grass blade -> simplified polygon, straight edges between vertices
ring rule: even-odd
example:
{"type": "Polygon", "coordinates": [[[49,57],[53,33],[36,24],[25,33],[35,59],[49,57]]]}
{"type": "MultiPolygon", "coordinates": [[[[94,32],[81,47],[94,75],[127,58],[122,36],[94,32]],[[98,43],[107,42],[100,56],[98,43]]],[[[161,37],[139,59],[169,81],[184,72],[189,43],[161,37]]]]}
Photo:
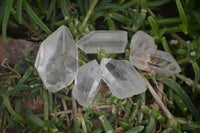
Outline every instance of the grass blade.
{"type": "Polygon", "coordinates": [[[191,65],[192,64],[195,75],[195,78],[193,83],[193,87],[192,88],[193,92],[195,92],[195,87],[197,86],[200,74],[199,69],[199,67],[197,63],[193,61],[191,61],[191,65]]]}
{"type": "Polygon", "coordinates": [[[190,130],[199,129],[200,131],[200,121],[192,123],[191,123],[188,125],[181,126],[181,129],[184,130],[190,130]]]}
{"type": "Polygon", "coordinates": [[[159,78],[158,80],[171,88],[181,97],[189,109],[192,113],[194,117],[196,120],[200,120],[200,118],[199,114],[197,110],[193,104],[190,98],[189,97],[181,87],[180,85],[173,80],[169,78],[162,78],[164,79],[159,78]]]}
{"type": "Polygon", "coordinates": [[[4,14],[6,7],[7,2],[5,0],[2,4],[1,2],[0,9],[0,23],[1,21],[1,20],[4,14]]]}
{"type": "Polygon", "coordinates": [[[181,3],[180,0],[176,0],[176,4],[178,9],[179,14],[183,24],[181,27],[182,29],[183,27],[183,31],[186,32],[187,35],[187,27],[188,25],[185,13],[181,3]]]}
{"type": "Polygon", "coordinates": [[[85,8],[83,2],[85,1],[81,0],[77,0],[78,5],[80,10],[81,15],[84,16],[85,16],[86,12],[85,13],[85,8]]]}
{"type": "Polygon", "coordinates": [[[73,99],[71,98],[66,96],[60,93],[54,93],[55,96],[59,98],[67,101],[71,101],[73,99]]]}
{"type": "Polygon", "coordinates": [[[17,12],[17,19],[20,25],[21,23],[22,25],[22,2],[24,1],[20,0],[17,0],[17,10],[16,8],[17,12]]]}
{"type": "Polygon", "coordinates": [[[153,30],[154,34],[154,36],[159,35],[159,31],[158,26],[155,20],[152,16],[149,16],[148,19],[148,21],[150,25],[152,30],[153,30]]]}
{"type": "Polygon", "coordinates": [[[149,7],[157,7],[165,4],[173,0],[155,0],[153,1],[148,1],[147,4],[149,7]]]}
{"type": "Polygon", "coordinates": [[[6,5],[7,9],[6,7],[5,11],[2,24],[2,35],[4,40],[6,44],[8,43],[7,40],[6,33],[7,35],[6,31],[7,33],[7,27],[8,21],[10,14],[10,12],[12,8],[13,0],[7,0],[6,3],[7,1],[6,5]]]}
{"type": "Polygon", "coordinates": [[[33,67],[30,66],[26,71],[22,78],[20,79],[17,85],[17,86],[22,84],[29,78],[33,71],[33,67]]]}
{"type": "Polygon", "coordinates": [[[196,19],[199,26],[200,28],[200,13],[194,10],[186,10],[186,13],[188,13],[194,16],[196,19]]]}
{"type": "Polygon", "coordinates": [[[69,17],[69,13],[66,6],[66,0],[61,0],[60,3],[62,13],[65,19],[69,17]]]}
{"type": "Polygon", "coordinates": [[[48,11],[46,20],[48,21],[50,18],[52,14],[53,10],[55,7],[56,0],[51,0],[49,7],[49,10],[48,11]]]}
{"type": "Polygon", "coordinates": [[[37,15],[31,8],[28,3],[24,0],[23,3],[23,5],[26,11],[29,15],[41,29],[43,29],[46,33],[51,34],[52,32],[51,31],[42,21],[37,15]]]}

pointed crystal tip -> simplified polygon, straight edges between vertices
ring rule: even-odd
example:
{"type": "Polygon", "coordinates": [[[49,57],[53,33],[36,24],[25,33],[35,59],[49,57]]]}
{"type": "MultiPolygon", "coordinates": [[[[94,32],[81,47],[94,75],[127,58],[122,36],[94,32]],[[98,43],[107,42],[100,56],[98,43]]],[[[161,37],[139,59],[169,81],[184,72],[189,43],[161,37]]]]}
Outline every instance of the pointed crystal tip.
{"type": "Polygon", "coordinates": [[[157,45],[155,45],[154,38],[142,31],[139,31],[135,33],[132,38],[131,41],[130,49],[132,50],[139,49],[146,49],[150,48],[153,49],[157,49],[157,45]]]}
{"type": "Polygon", "coordinates": [[[92,104],[94,98],[98,91],[100,87],[101,81],[101,74],[99,65],[96,60],[94,60],[80,67],[76,78],[75,81],[74,87],[72,91],[72,94],[76,99],[80,105],[85,106],[90,106],[88,105],[92,104]]]}
{"type": "Polygon", "coordinates": [[[56,92],[68,86],[74,79],[77,73],[78,65],[78,55],[77,48],[74,41],[72,36],[69,30],[66,26],[61,26],[43,41],[40,47],[36,58],[35,65],[36,68],[45,86],[48,90],[52,92],[56,92]]]}
{"type": "Polygon", "coordinates": [[[105,49],[106,53],[124,53],[128,41],[127,38],[127,33],[126,31],[112,30],[107,30],[109,31],[104,30],[100,30],[98,31],[93,31],[88,34],[79,40],[78,45],[78,47],[82,50],[87,53],[97,53],[97,49],[105,49]]]}

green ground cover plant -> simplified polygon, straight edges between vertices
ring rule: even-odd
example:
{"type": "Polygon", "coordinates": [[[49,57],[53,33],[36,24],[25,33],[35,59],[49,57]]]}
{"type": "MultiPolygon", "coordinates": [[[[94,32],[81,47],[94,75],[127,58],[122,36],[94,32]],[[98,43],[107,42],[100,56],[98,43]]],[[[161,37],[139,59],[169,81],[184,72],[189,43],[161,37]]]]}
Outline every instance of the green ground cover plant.
{"type": "MultiPolygon", "coordinates": [[[[31,31],[33,36],[40,39],[38,44],[54,31],[61,25],[67,25],[76,41],[91,31],[96,30],[123,30],[128,31],[128,41],[137,30],[142,30],[153,36],[159,49],[169,52],[173,55],[180,66],[182,71],[180,73],[168,78],[157,75],[152,75],[146,72],[139,71],[144,78],[148,89],[145,93],[125,99],[118,99],[112,95],[106,87],[100,90],[94,100],[92,105],[86,108],[79,106],[71,95],[72,85],[56,93],[51,93],[44,88],[43,84],[34,67],[35,58],[31,54],[26,58],[21,58],[26,65],[26,67],[16,64],[13,67],[3,62],[2,63],[5,72],[0,75],[0,132],[35,133],[63,133],[67,132],[78,133],[98,133],[105,132],[109,133],[120,132],[130,133],[135,132],[143,132],[147,133],[158,132],[166,133],[171,132],[177,133],[184,132],[198,133],[200,130],[200,101],[199,97],[200,93],[200,31],[200,8],[197,0],[58,0],[60,1],[52,0],[0,0],[0,17],[1,33],[6,44],[8,35],[15,37],[15,33],[7,29],[15,29],[26,26],[26,30],[31,31]]],[[[107,54],[102,50],[98,51],[98,54],[88,55],[79,49],[79,67],[93,58],[100,60],[104,57],[119,59],[129,60],[129,46],[127,46],[125,54],[107,54]]],[[[28,35],[29,39],[33,37],[28,35]]]]}

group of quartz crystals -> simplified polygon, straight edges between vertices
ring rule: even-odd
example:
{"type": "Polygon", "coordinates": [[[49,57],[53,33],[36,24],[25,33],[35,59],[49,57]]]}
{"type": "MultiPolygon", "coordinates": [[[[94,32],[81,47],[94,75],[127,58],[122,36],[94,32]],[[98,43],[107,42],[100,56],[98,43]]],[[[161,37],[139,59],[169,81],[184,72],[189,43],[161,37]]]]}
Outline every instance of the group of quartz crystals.
{"type": "Polygon", "coordinates": [[[66,26],[60,26],[56,31],[43,41],[39,49],[36,59],[35,66],[46,88],[51,92],[56,92],[70,85],[75,78],[74,88],[73,86],[72,94],[81,106],[88,106],[92,103],[95,96],[98,92],[101,85],[101,79],[105,80],[104,81],[110,89],[111,93],[118,98],[122,99],[145,92],[146,88],[145,82],[141,75],[138,73],[132,65],[133,65],[140,69],[154,73],[157,73],[165,76],[169,76],[179,72],[180,68],[176,62],[173,58],[170,53],[165,52],[155,49],[157,48],[152,37],[141,31],[138,32],[133,36],[130,47],[131,52],[130,56],[130,60],[131,64],[125,60],[119,60],[115,59],[103,58],[100,64],[95,60],[89,62],[78,68],[78,52],[77,47],[87,53],[97,53],[97,49],[105,49],[106,53],[124,53],[127,43],[127,32],[118,30],[112,31],[107,30],[93,31],[79,40],[76,45],[71,34],[69,30],[66,26]]]}

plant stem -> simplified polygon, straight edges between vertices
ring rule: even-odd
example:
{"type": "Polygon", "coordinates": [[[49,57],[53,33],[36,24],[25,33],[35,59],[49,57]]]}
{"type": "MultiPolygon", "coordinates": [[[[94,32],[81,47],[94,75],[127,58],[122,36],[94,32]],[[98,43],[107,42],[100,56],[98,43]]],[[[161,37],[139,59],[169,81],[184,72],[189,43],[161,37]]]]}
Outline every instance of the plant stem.
{"type": "MultiPolygon", "coordinates": [[[[62,102],[64,110],[65,111],[67,112],[68,110],[67,106],[66,101],[62,99],[62,102]]],[[[68,127],[70,127],[71,126],[68,114],[66,114],[66,119],[68,127]]]]}
{"type": "Polygon", "coordinates": [[[174,38],[174,39],[179,40],[177,41],[185,47],[187,47],[187,45],[186,41],[176,34],[174,33],[169,34],[174,38]]]}
{"type": "Polygon", "coordinates": [[[99,0],[93,0],[88,11],[84,20],[81,26],[81,29],[84,27],[90,17],[90,16],[96,5],[98,1],[99,0]]]}
{"type": "Polygon", "coordinates": [[[177,62],[179,65],[182,64],[186,63],[190,61],[189,58],[186,58],[182,59],[177,61],[177,62]]]}
{"type": "MultiPolygon", "coordinates": [[[[190,86],[195,82],[189,78],[185,77],[185,76],[180,74],[176,74],[176,78],[177,77],[182,80],[188,85],[190,86]]],[[[200,89],[200,84],[197,84],[196,87],[199,91],[200,89]]]]}
{"type": "Polygon", "coordinates": [[[48,100],[47,91],[44,87],[43,89],[45,102],[44,100],[44,120],[49,120],[48,115],[49,117],[49,113],[48,109],[49,111],[48,104],[48,100]]]}
{"type": "Polygon", "coordinates": [[[2,95],[4,103],[6,106],[6,107],[11,115],[13,115],[17,121],[24,123],[29,125],[29,122],[25,120],[19,115],[14,111],[9,100],[9,96],[5,94],[2,95]]]}
{"type": "Polygon", "coordinates": [[[169,111],[161,100],[160,98],[151,85],[145,77],[143,76],[144,79],[146,83],[148,89],[159,105],[160,106],[167,117],[169,119],[173,118],[173,116],[169,111]]]}
{"type": "Polygon", "coordinates": [[[87,130],[84,118],[83,117],[83,116],[80,117],[82,125],[83,133],[87,133],[87,130]]]}

